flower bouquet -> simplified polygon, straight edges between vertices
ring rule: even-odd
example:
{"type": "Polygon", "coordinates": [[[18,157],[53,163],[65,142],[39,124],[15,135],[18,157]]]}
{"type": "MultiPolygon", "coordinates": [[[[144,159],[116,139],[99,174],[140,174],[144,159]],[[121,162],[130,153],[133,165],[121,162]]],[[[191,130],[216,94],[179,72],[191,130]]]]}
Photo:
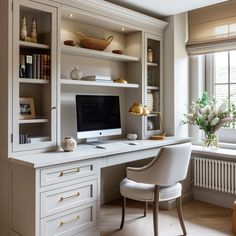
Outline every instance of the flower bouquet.
{"type": "Polygon", "coordinates": [[[236,115],[236,108],[235,104],[230,103],[227,99],[218,104],[214,98],[210,99],[207,92],[204,92],[201,98],[191,104],[189,108],[190,112],[189,114],[184,114],[185,118],[183,122],[185,124],[196,125],[205,132],[205,138],[203,141],[203,147],[218,147],[218,141],[216,133],[221,127],[231,127],[230,123],[234,129],[235,125],[236,115]]]}

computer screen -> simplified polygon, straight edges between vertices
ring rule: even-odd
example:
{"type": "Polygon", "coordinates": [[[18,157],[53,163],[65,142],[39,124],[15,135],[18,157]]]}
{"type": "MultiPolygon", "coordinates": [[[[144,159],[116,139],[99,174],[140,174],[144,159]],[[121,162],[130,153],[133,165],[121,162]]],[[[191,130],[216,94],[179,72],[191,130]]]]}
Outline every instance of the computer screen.
{"type": "Polygon", "coordinates": [[[119,96],[94,95],[76,95],[76,101],[77,123],[77,136],[79,139],[86,138],[94,138],[103,136],[116,135],[121,134],[120,109],[119,96]]]}

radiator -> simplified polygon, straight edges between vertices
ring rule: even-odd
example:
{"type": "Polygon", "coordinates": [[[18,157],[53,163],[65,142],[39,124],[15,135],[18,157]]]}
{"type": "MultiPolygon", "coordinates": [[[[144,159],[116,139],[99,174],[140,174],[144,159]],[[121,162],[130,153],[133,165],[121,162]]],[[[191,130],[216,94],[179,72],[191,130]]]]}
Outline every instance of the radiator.
{"type": "Polygon", "coordinates": [[[236,164],[235,162],[227,161],[198,157],[194,157],[194,186],[195,186],[212,190],[224,192],[225,193],[236,194],[236,164]]]}

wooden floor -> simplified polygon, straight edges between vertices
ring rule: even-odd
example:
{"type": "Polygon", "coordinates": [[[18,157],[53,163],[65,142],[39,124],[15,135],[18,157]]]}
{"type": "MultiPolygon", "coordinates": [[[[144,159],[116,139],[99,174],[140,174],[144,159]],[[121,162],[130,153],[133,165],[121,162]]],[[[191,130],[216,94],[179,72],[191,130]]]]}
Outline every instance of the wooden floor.
{"type": "MultiPolygon", "coordinates": [[[[183,210],[186,228],[189,236],[224,236],[235,235],[231,233],[232,217],[232,210],[196,201],[192,201],[184,204],[183,206],[183,210]]],[[[152,210],[149,209],[147,217],[142,217],[143,211],[142,204],[129,201],[128,204],[125,224],[123,230],[119,231],[118,229],[120,224],[121,214],[121,202],[116,202],[103,206],[101,210],[101,236],[153,236],[152,219],[152,210]]],[[[169,211],[165,210],[159,210],[159,236],[180,236],[182,233],[175,209],[169,211]]]]}

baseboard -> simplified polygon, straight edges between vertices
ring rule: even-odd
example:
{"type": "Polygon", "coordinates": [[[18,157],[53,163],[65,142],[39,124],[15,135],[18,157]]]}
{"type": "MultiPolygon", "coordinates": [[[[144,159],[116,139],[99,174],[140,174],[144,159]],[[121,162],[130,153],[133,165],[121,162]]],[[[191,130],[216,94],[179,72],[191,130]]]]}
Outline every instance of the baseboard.
{"type": "Polygon", "coordinates": [[[215,191],[206,190],[201,188],[194,188],[193,191],[193,199],[212,204],[223,207],[232,209],[234,204],[235,199],[236,201],[236,196],[232,194],[228,194],[215,191]]]}
{"type": "MultiPolygon", "coordinates": [[[[176,201],[174,200],[169,200],[171,201],[160,202],[160,208],[168,210],[172,209],[176,207],[176,201]]],[[[191,201],[193,198],[193,193],[191,192],[187,193],[186,193],[182,195],[182,200],[183,204],[185,202],[191,201]]]]}

